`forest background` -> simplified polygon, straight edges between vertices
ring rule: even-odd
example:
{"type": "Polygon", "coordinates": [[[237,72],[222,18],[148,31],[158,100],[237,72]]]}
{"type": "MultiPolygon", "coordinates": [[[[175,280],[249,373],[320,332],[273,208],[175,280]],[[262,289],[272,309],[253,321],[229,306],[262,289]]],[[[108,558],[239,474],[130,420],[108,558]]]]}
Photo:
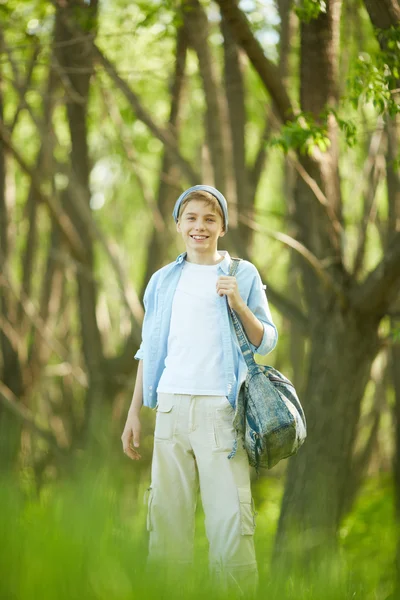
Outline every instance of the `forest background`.
{"type": "MultiPolygon", "coordinates": [[[[216,0],[113,1],[53,0],[0,0],[0,467],[1,477],[0,520],[0,597],[5,598],[133,598],[158,584],[143,577],[147,532],[143,496],[149,484],[154,412],[143,409],[142,461],[133,464],[123,454],[120,438],[134,386],[143,315],[143,292],[152,273],[184,251],[170,213],[181,190],[200,182],[217,186],[229,199],[230,229],[218,247],[253,262],[261,273],[280,338],[274,353],[257,361],[277,367],[295,383],[308,418],[308,439],[297,455],[252,481],[258,515],[256,539],[261,579],[260,595],[276,598],[390,598],[399,597],[400,567],[400,163],[400,7],[397,0],[216,0]]],[[[204,594],[207,546],[199,508],[196,573],[187,583],[186,598],[204,594]]]]}

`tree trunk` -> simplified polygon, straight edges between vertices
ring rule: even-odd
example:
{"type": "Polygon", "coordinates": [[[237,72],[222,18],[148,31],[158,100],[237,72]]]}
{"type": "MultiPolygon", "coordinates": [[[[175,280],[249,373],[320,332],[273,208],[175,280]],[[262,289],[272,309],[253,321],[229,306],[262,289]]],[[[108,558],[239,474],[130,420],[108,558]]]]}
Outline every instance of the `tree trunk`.
{"type": "MultiPolygon", "coordinates": [[[[14,469],[19,450],[21,427],[20,422],[12,416],[0,402],[0,473],[14,469]]],[[[22,390],[22,375],[18,355],[6,334],[0,329],[0,379],[18,397],[22,390]]],[[[5,146],[0,138],[0,273],[3,272],[3,268],[7,263],[9,251],[8,242],[8,211],[6,203],[6,163],[5,146]]],[[[10,300],[7,288],[0,284],[0,315],[6,322],[9,318],[10,300]]],[[[0,119],[3,120],[4,109],[3,86],[0,76],[0,119]]],[[[0,32],[0,50],[3,46],[1,30],[0,32]]]]}
{"type": "Polygon", "coordinates": [[[376,320],[370,320],[353,312],[342,312],[332,305],[318,315],[314,314],[311,335],[310,366],[303,401],[306,414],[309,436],[297,455],[289,460],[287,481],[284,494],[276,541],[276,557],[281,559],[292,558],[291,552],[300,553],[302,560],[310,558],[335,546],[337,529],[342,512],[342,505],[346,493],[345,489],[359,415],[360,405],[369,376],[372,363],[379,349],[376,320]]]}
{"type": "Polygon", "coordinates": [[[87,112],[90,81],[93,68],[93,56],[89,49],[85,39],[85,30],[94,31],[97,3],[93,3],[89,6],[70,0],[64,8],[58,8],[56,15],[55,34],[56,45],[59,41],[57,56],[61,68],[65,69],[64,77],[68,78],[73,93],[67,100],[67,117],[71,140],[71,177],[74,181],[68,187],[63,195],[65,207],[80,236],[85,249],[85,269],[77,271],[77,290],[79,302],[79,314],[83,354],[88,374],[88,388],[86,396],[84,425],[81,434],[81,445],[94,440],[104,400],[104,360],[102,342],[96,316],[97,292],[94,273],[95,269],[93,242],[86,225],[79,216],[70,198],[74,191],[74,186],[79,185],[81,197],[89,206],[90,200],[89,178],[90,170],[87,136],[87,112]],[[81,29],[81,37],[77,38],[71,29],[76,23],[81,29]],[[64,44],[72,39],[74,44],[64,44]]]}
{"type": "MultiPolygon", "coordinates": [[[[396,593],[394,597],[400,596],[400,340],[393,344],[391,355],[391,367],[394,391],[395,393],[395,407],[394,411],[395,423],[395,454],[393,462],[395,490],[395,516],[397,523],[397,535],[396,576],[396,593]]],[[[392,319],[391,326],[392,335],[397,335],[397,341],[400,334],[400,319],[392,319]]]]}
{"type": "Polygon", "coordinates": [[[239,221],[236,211],[245,213],[248,217],[253,218],[254,197],[249,194],[250,189],[246,164],[245,127],[246,120],[245,101],[245,93],[240,53],[229,27],[222,16],[221,21],[221,30],[224,40],[224,72],[225,94],[227,103],[229,122],[229,137],[232,144],[230,169],[234,182],[236,206],[230,206],[231,222],[236,223],[237,233],[242,239],[244,243],[251,255],[252,230],[239,221]]]}
{"type": "MultiPolygon", "coordinates": [[[[391,364],[392,378],[395,397],[394,419],[395,423],[395,448],[394,465],[395,499],[398,539],[397,546],[396,567],[397,579],[396,583],[397,595],[400,595],[400,293],[392,308],[395,315],[391,317],[391,331],[393,338],[393,344],[391,350],[391,364]]],[[[387,152],[387,168],[388,206],[388,239],[392,238],[396,231],[400,231],[400,174],[395,162],[397,156],[400,140],[400,114],[394,119],[387,118],[386,126],[388,139],[387,152]]]]}
{"type": "MultiPolygon", "coordinates": [[[[359,314],[341,302],[338,296],[324,288],[314,271],[302,261],[301,268],[304,291],[310,318],[310,351],[308,371],[303,398],[307,418],[309,437],[297,456],[290,459],[276,541],[275,558],[288,558],[291,550],[301,551],[302,560],[317,556],[323,547],[333,549],[345,495],[345,488],[364,388],[369,378],[371,364],[379,348],[377,333],[379,319],[359,314]]],[[[334,229],[332,216],[340,227],[342,222],[336,127],[333,119],[329,119],[328,126],[331,145],[327,153],[314,152],[313,157],[300,157],[302,165],[318,184],[326,196],[330,212],[318,202],[310,188],[301,178],[297,177],[293,215],[297,226],[297,238],[320,259],[329,261],[326,268],[343,291],[347,288],[347,275],[343,267],[339,227],[334,229]]],[[[336,65],[339,42],[340,0],[329,0],[326,13],[309,23],[301,23],[301,108],[312,114],[317,122],[321,119],[323,110],[328,106],[335,107],[338,98],[336,65]]]]}
{"type": "Polygon", "coordinates": [[[223,136],[222,115],[219,97],[217,74],[208,44],[208,22],[206,13],[198,0],[185,0],[182,4],[184,21],[190,43],[193,47],[198,57],[200,75],[203,83],[206,106],[206,113],[205,117],[207,142],[209,147],[215,185],[222,193],[226,193],[227,166],[223,136]]]}

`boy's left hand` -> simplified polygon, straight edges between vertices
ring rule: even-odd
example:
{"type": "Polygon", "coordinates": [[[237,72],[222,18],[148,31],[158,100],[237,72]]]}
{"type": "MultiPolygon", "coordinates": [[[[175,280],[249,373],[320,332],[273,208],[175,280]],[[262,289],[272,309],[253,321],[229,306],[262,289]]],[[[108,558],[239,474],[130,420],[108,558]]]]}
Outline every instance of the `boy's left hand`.
{"type": "Polygon", "coordinates": [[[228,300],[228,304],[232,310],[239,311],[246,304],[243,300],[240,295],[236,279],[234,276],[219,276],[217,280],[216,288],[219,296],[227,295],[228,300]]]}

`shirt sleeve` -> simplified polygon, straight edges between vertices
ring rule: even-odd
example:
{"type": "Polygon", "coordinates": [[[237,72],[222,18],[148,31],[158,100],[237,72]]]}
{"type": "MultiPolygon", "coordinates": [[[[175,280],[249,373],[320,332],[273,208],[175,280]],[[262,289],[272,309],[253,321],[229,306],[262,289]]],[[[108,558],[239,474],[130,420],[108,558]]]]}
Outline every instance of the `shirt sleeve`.
{"type": "MultiPolygon", "coordinates": [[[[146,312],[148,308],[148,301],[149,295],[154,279],[154,274],[150,279],[146,287],[144,294],[143,301],[145,313],[144,318],[146,318],[146,312]]],[[[142,338],[140,346],[138,350],[134,356],[134,359],[139,360],[143,360],[144,356],[144,350],[143,329],[143,325],[142,327],[142,338]]]]}
{"type": "Polygon", "coordinates": [[[143,341],[143,339],[138,350],[134,356],[134,359],[139,360],[143,360],[144,356],[143,341]]]}
{"type": "Polygon", "coordinates": [[[248,340],[253,352],[262,355],[266,355],[269,353],[276,347],[278,339],[278,330],[273,322],[266,294],[266,285],[263,284],[258,270],[254,267],[255,269],[254,279],[250,291],[248,302],[248,306],[253,313],[259,320],[262,323],[264,331],[262,340],[259,346],[257,347],[248,340]]]}

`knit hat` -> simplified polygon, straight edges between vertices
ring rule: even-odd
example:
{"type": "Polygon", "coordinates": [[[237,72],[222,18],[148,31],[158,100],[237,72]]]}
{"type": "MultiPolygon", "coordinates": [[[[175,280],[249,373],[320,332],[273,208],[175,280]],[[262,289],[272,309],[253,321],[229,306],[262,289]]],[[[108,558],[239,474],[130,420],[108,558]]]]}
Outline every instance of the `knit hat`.
{"type": "Polygon", "coordinates": [[[174,207],[172,214],[174,218],[175,222],[177,222],[178,218],[179,209],[182,202],[191,192],[198,191],[203,191],[208,192],[214,196],[218,201],[222,209],[224,217],[224,223],[225,233],[228,229],[228,211],[227,202],[224,196],[215,188],[211,186],[205,185],[196,185],[189,188],[182,193],[177,200],[174,207]]]}

